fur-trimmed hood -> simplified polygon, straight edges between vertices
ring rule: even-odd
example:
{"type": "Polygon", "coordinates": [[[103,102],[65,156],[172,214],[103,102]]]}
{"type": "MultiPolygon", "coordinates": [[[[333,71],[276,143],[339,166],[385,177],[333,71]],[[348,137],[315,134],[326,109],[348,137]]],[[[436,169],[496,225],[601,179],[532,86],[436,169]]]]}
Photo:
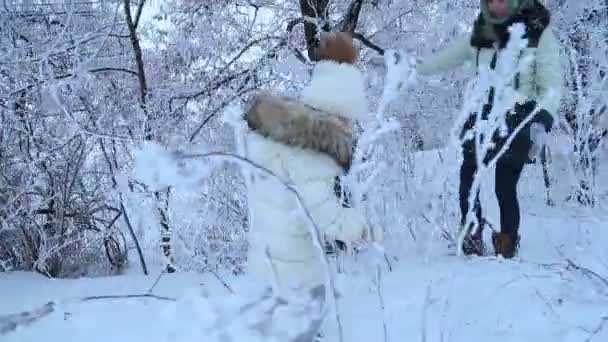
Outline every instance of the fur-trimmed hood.
{"type": "Polygon", "coordinates": [[[304,88],[301,94],[301,100],[305,103],[324,111],[331,113],[353,120],[357,120],[362,118],[368,113],[368,103],[365,94],[365,81],[362,73],[356,66],[349,64],[330,61],[319,61],[314,68],[310,83],[304,88]]]}
{"type": "Polygon", "coordinates": [[[250,129],[264,137],[289,146],[305,148],[328,155],[346,170],[350,167],[353,145],[352,124],[350,120],[331,113],[325,112],[296,100],[281,96],[277,96],[266,92],[261,92],[254,97],[249,107],[244,113],[244,117],[250,129]]]}

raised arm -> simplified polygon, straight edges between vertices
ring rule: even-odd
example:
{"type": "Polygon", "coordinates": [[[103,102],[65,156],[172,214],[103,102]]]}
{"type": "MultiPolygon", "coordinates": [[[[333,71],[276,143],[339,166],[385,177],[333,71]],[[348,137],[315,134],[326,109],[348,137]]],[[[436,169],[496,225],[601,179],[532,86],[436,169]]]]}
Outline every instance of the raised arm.
{"type": "Polygon", "coordinates": [[[462,65],[473,58],[472,49],[470,45],[470,41],[468,37],[462,37],[453,42],[445,48],[426,58],[416,66],[416,71],[419,75],[428,76],[444,72],[462,65]]]}
{"type": "Polygon", "coordinates": [[[552,28],[546,28],[540,38],[537,49],[536,64],[536,83],[538,94],[537,102],[544,110],[539,113],[538,117],[535,121],[541,121],[545,126],[548,132],[551,128],[556,119],[559,108],[562,95],[563,79],[563,74],[562,67],[560,63],[560,50],[558,41],[551,29],[552,28]]]}

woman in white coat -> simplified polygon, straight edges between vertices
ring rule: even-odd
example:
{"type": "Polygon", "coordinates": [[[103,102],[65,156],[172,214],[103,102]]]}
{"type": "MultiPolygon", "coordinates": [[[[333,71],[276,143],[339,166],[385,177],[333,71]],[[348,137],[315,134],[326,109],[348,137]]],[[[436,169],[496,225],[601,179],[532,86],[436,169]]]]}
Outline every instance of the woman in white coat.
{"type": "MultiPolygon", "coordinates": [[[[323,236],[328,240],[340,240],[348,246],[357,240],[365,237],[367,228],[364,215],[360,210],[343,206],[333,189],[336,177],[345,174],[344,165],[330,155],[313,149],[299,147],[294,141],[305,142],[299,145],[336,145],[333,140],[345,139],[344,131],[327,129],[331,127],[343,128],[339,122],[348,125],[367,113],[368,105],[366,100],[364,78],[356,65],[357,53],[352,44],[352,37],[344,33],[333,33],[322,36],[319,52],[321,60],[315,65],[310,83],[303,89],[299,101],[305,105],[291,103],[283,98],[280,104],[254,105],[247,115],[256,118],[267,130],[252,129],[246,137],[247,153],[249,159],[268,169],[280,177],[281,181],[259,172],[255,174],[249,187],[250,228],[249,235],[248,269],[263,281],[276,285],[275,294],[286,297],[292,289],[311,290],[325,284],[325,275],[320,252],[313,241],[310,222],[299,206],[296,196],[286,188],[284,183],[292,185],[299,194],[323,236]],[[323,126],[323,130],[317,129],[322,112],[331,113],[338,125],[323,126]]],[[[259,97],[258,101],[265,101],[263,97],[259,97]]]]}
{"type": "MultiPolygon", "coordinates": [[[[537,0],[481,0],[481,12],[475,22],[472,35],[457,40],[448,47],[418,65],[416,69],[419,75],[433,75],[459,66],[469,61],[476,67],[489,67],[494,69],[504,55],[503,51],[509,39],[511,26],[517,22],[525,25],[528,44],[521,52],[519,61],[531,56],[531,63],[527,64],[509,82],[518,93],[518,98],[514,98],[511,111],[516,115],[507,115],[507,124],[510,134],[539,106],[534,117],[518,132],[504,155],[496,161],[496,186],[495,190],[500,210],[500,233],[494,234],[492,239],[496,253],[506,258],[512,258],[517,252],[520,238],[519,234],[520,212],[517,196],[517,184],[525,164],[534,158],[544,135],[551,130],[558,113],[562,89],[562,70],[559,60],[560,51],[559,43],[550,26],[550,12],[537,0]]],[[[477,167],[474,141],[470,139],[463,142],[464,159],[460,171],[460,204],[463,229],[469,206],[469,196],[477,167]]],[[[465,254],[484,254],[482,236],[483,220],[478,195],[476,194],[474,210],[477,220],[480,224],[475,234],[466,238],[463,248],[465,254]]],[[[488,97],[481,114],[482,119],[491,111],[494,100],[494,88],[490,88],[488,97]]],[[[485,156],[485,163],[504,145],[506,138],[495,135],[496,148],[485,156]]],[[[475,116],[473,114],[462,131],[474,130],[475,116]]]]}

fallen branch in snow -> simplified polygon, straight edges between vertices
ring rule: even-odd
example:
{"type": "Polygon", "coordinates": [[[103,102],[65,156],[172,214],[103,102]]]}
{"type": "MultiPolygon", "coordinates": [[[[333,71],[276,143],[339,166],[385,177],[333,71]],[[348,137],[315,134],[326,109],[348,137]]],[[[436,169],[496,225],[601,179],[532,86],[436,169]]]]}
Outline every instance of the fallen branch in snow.
{"type": "MultiPolygon", "coordinates": [[[[19,313],[0,316],[0,335],[5,335],[16,330],[20,326],[26,326],[47,316],[55,311],[56,302],[51,301],[36,309],[19,313]]],[[[177,300],[173,298],[155,295],[151,293],[147,293],[143,294],[111,295],[90,296],[75,299],[74,302],[79,303],[83,303],[88,301],[108,299],[121,299],[144,298],[151,298],[164,301],[176,302],[177,300]]]]}
{"type": "Polygon", "coordinates": [[[79,297],[78,302],[83,302],[95,300],[110,299],[121,299],[144,298],[151,298],[160,300],[176,302],[177,299],[169,297],[155,295],[150,293],[143,294],[138,294],[116,295],[109,295],[91,296],[80,298],[79,297]]]}
{"type": "Polygon", "coordinates": [[[448,315],[450,304],[450,297],[446,296],[444,300],[444,304],[441,315],[440,320],[440,342],[444,342],[448,341],[449,332],[446,333],[446,327],[448,315]]]}
{"type": "Polygon", "coordinates": [[[605,326],[607,322],[608,324],[608,316],[605,316],[601,318],[601,321],[598,326],[591,334],[591,336],[584,342],[593,342],[595,337],[598,336],[601,331],[603,331],[603,330],[605,326]]]}
{"type": "Polygon", "coordinates": [[[431,290],[430,285],[428,285],[426,291],[425,300],[423,308],[421,326],[422,324],[421,330],[422,328],[421,341],[423,342],[427,342],[427,326],[428,310],[431,304],[431,290]]]}
{"type": "Polygon", "coordinates": [[[376,281],[376,288],[379,299],[380,307],[382,312],[383,320],[382,318],[383,326],[383,340],[384,342],[388,342],[388,333],[386,321],[386,317],[384,299],[382,293],[381,286],[381,282],[382,278],[381,277],[382,273],[380,265],[377,265],[375,283],[376,281]]]}
{"type": "Polygon", "coordinates": [[[31,311],[22,312],[17,314],[12,314],[0,316],[0,335],[5,335],[16,330],[20,326],[26,326],[34,322],[43,318],[51,313],[55,310],[55,302],[49,302],[44,305],[38,308],[31,311]]]}
{"type": "Polygon", "coordinates": [[[267,244],[265,251],[265,261],[272,274],[272,288],[276,291],[278,291],[279,287],[278,272],[276,266],[272,261],[272,257],[268,246],[267,244]]]}
{"type": "Polygon", "coordinates": [[[594,278],[598,280],[608,289],[608,279],[600,275],[594,271],[582,266],[580,266],[576,264],[570,259],[566,259],[566,260],[568,264],[566,268],[569,269],[573,269],[579,271],[585,275],[586,275],[591,278],[594,278]]]}
{"type": "Polygon", "coordinates": [[[561,318],[557,311],[555,309],[552,303],[540,292],[538,288],[535,288],[535,293],[540,300],[548,307],[550,311],[558,320],[561,318]]]}
{"type": "Polygon", "coordinates": [[[231,294],[235,294],[235,293],[231,287],[220,277],[219,276],[216,272],[212,270],[207,270],[228,290],[231,294]]]}
{"type": "Polygon", "coordinates": [[[165,274],[167,270],[165,268],[158,276],[152,286],[148,289],[147,293],[150,294],[152,293],[154,289],[160,281],[163,275],[165,274]]]}
{"type": "MultiPolygon", "coordinates": [[[[573,261],[564,254],[562,250],[561,250],[556,246],[553,247],[559,255],[566,261],[565,269],[569,271],[571,270],[575,270],[580,272],[584,275],[588,276],[589,278],[598,280],[606,289],[608,292],[608,280],[607,278],[588,268],[580,266],[573,261]]],[[[550,266],[548,267],[559,265],[557,264],[538,264],[545,266],[550,266]]]]}

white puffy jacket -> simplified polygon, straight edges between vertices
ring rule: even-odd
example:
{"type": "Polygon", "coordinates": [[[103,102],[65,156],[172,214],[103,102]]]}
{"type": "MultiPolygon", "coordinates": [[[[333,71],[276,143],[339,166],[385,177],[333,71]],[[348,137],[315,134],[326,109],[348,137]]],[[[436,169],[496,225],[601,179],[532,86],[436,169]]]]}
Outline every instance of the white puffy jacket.
{"type": "MultiPolygon", "coordinates": [[[[295,196],[273,177],[256,174],[248,188],[250,215],[248,269],[263,281],[272,283],[273,275],[266,256],[266,248],[270,254],[272,266],[276,271],[279,288],[274,290],[283,295],[288,288],[311,288],[324,283],[324,273],[319,252],[315,247],[310,234],[309,222],[299,207],[295,196]]],[[[334,179],[344,171],[332,158],[318,152],[293,147],[270,140],[252,131],[248,133],[246,140],[248,158],[272,171],[285,181],[294,185],[322,233],[347,242],[359,239],[365,230],[365,221],[362,213],[355,209],[343,208],[334,193],[334,179]]],[[[302,90],[301,101],[325,111],[353,118],[361,117],[368,109],[363,75],[355,66],[327,61],[321,61],[315,66],[310,83],[302,90]]]]}

